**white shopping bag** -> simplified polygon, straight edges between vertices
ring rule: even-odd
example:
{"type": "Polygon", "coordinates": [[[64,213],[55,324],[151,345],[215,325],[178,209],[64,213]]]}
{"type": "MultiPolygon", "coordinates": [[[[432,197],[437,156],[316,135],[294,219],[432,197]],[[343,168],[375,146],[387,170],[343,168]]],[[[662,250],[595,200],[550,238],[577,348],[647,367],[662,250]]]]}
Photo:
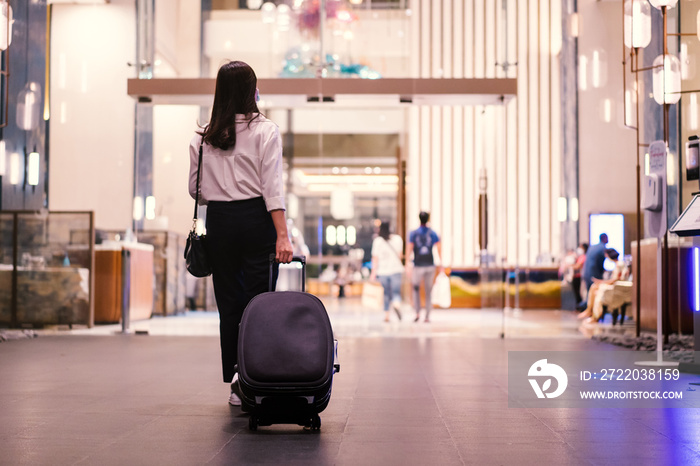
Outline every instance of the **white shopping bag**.
{"type": "Polygon", "coordinates": [[[431,297],[433,305],[443,308],[449,308],[451,305],[451,287],[449,278],[445,272],[440,272],[437,276],[432,289],[431,297]]]}
{"type": "Polygon", "coordinates": [[[384,310],[384,290],[382,285],[377,282],[368,281],[363,283],[361,299],[361,305],[366,308],[376,310],[384,310]]]}

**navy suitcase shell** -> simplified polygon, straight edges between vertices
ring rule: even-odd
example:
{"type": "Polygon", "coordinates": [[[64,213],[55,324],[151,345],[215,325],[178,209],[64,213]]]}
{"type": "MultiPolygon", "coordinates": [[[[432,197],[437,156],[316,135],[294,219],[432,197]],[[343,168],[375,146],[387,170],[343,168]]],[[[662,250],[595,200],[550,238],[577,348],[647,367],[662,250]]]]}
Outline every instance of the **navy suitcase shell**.
{"type": "MultiPolygon", "coordinates": [[[[335,343],[331,326],[326,309],[316,296],[304,292],[284,291],[263,293],[253,298],[246,308],[239,327],[238,360],[239,384],[243,411],[250,412],[249,428],[256,431],[257,427],[281,423],[292,423],[316,429],[320,428],[320,414],[326,407],[330,399],[333,374],[340,368],[335,363],[335,343]]],[[[302,263],[302,285],[305,281],[305,257],[296,257],[292,260],[302,263]]]]}

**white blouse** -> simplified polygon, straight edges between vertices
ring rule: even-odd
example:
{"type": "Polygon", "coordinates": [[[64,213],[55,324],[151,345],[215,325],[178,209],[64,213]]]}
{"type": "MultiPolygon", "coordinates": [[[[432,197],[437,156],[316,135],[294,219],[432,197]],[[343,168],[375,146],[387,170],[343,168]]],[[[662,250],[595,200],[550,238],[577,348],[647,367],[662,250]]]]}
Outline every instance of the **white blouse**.
{"type": "MultiPolygon", "coordinates": [[[[285,209],[283,183],[282,141],[277,125],[262,115],[250,123],[243,119],[243,115],[237,115],[236,122],[237,137],[235,146],[225,151],[211,146],[205,143],[203,147],[202,168],[200,176],[200,204],[205,205],[210,201],[229,201],[244,200],[263,196],[268,211],[285,209]]],[[[199,150],[202,137],[196,133],[189,144],[190,157],[189,192],[193,199],[196,197],[196,184],[199,150]]]]}
{"type": "Polygon", "coordinates": [[[400,258],[403,247],[403,240],[399,235],[391,234],[388,241],[378,236],[373,241],[371,251],[371,256],[377,259],[377,268],[376,275],[381,276],[392,275],[403,272],[404,268],[400,258]]]}

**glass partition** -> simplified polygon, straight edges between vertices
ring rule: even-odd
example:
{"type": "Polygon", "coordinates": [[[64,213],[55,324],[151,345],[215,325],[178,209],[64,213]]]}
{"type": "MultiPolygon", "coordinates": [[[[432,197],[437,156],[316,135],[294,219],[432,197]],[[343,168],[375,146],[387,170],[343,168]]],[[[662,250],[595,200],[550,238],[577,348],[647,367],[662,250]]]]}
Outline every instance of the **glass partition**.
{"type": "Polygon", "coordinates": [[[94,228],[92,212],[5,212],[0,215],[1,231],[0,244],[0,324],[15,327],[40,327],[46,325],[92,325],[91,304],[92,295],[91,276],[94,260],[93,248],[94,228]]]}
{"type": "Polygon", "coordinates": [[[12,273],[15,254],[14,235],[14,214],[8,213],[0,212],[0,325],[7,326],[12,323],[13,281],[12,273]]]}
{"type": "Polygon", "coordinates": [[[368,277],[371,258],[371,246],[381,221],[390,221],[393,231],[398,231],[398,171],[401,127],[393,125],[372,126],[371,120],[386,120],[390,112],[403,113],[403,109],[380,109],[374,108],[350,109],[319,104],[293,110],[270,110],[267,115],[279,125],[285,142],[284,155],[287,196],[287,213],[296,253],[308,255],[308,291],[322,296],[345,297],[360,296],[363,281],[368,277]],[[364,118],[356,119],[359,112],[364,118]]]}

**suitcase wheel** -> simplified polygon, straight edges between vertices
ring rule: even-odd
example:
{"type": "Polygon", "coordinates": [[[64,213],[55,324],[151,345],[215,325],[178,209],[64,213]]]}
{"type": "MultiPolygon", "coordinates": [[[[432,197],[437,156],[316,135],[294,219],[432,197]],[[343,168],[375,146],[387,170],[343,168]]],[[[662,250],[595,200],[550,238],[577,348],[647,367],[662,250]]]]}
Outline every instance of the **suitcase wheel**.
{"type": "Polygon", "coordinates": [[[259,423],[257,416],[253,415],[252,414],[249,418],[249,430],[254,431],[256,431],[259,423]]]}
{"type": "Polygon", "coordinates": [[[311,418],[309,427],[313,430],[320,430],[321,426],[321,421],[320,416],[317,414],[311,418]]]}

